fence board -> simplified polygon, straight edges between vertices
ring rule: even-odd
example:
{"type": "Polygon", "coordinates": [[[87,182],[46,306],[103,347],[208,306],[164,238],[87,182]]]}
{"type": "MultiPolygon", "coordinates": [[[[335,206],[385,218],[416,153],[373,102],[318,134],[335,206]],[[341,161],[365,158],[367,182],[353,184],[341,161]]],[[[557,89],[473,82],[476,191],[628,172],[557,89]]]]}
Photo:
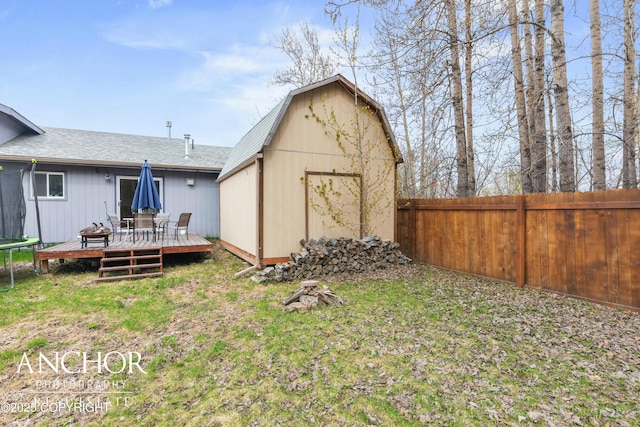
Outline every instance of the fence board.
{"type": "Polygon", "coordinates": [[[583,298],[640,310],[640,266],[640,190],[617,190],[606,192],[549,194],[444,200],[440,199],[402,200],[398,202],[397,225],[397,237],[402,250],[415,260],[450,269],[494,278],[518,284],[542,288],[583,298]]]}
{"type": "Polygon", "coordinates": [[[489,215],[480,216],[480,212],[469,211],[465,211],[464,214],[467,218],[465,222],[465,233],[468,237],[469,242],[468,247],[469,260],[468,267],[464,268],[478,275],[483,275],[482,259],[487,257],[484,252],[485,248],[484,243],[486,231],[484,221],[480,220],[489,215]],[[477,230],[477,232],[473,232],[470,230],[477,230]]]}
{"type": "MultiPolygon", "coordinates": [[[[540,256],[540,269],[538,286],[542,288],[550,289],[549,274],[549,256],[548,249],[549,251],[548,231],[547,210],[537,211],[538,215],[539,226],[534,234],[538,236],[538,249],[540,256]]],[[[536,196],[544,203],[548,202],[546,194],[540,194],[536,196]]]]}
{"type": "MultiPolygon", "coordinates": [[[[602,210],[586,210],[583,212],[585,224],[584,236],[585,256],[585,272],[587,280],[586,293],[586,298],[605,301],[607,296],[606,285],[607,280],[606,273],[607,269],[605,256],[606,252],[606,244],[604,226],[604,214],[602,210]]],[[[586,197],[594,193],[585,193],[586,197]]]]}
{"type": "Polygon", "coordinates": [[[518,214],[517,210],[513,212],[504,210],[503,212],[504,224],[503,232],[504,250],[503,249],[505,262],[502,266],[502,276],[505,280],[517,283],[518,275],[517,277],[518,260],[519,258],[518,253],[519,249],[518,240],[518,227],[517,229],[518,214]]]}
{"type": "Polygon", "coordinates": [[[633,210],[628,210],[629,215],[629,219],[627,223],[628,229],[628,238],[630,255],[628,259],[630,263],[630,282],[633,287],[631,291],[632,295],[632,307],[640,307],[640,287],[638,284],[640,281],[640,215],[640,209],[635,209],[633,210]]]}
{"type": "MultiPolygon", "coordinates": [[[[585,221],[584,210],[578,210],[570,212],[574,215],[575,220],[574,237],[576,265],[576,296],[586,297],[587,295],[586,289],[587,279],[586,268],[585,270],[586,262],[585,233],[585,221]]],[[[577,203],[581,202],[580,195],[575,195],[575,202],[577,203]]]]}
{"type": "Polygon", "coordinates": [[[633,253],[637,256],[638,252],[634,252],[631,249],[633,240],[631,239],[632,233],[629,226],[630,218],[630,210],[626,209],[613,211],[616,217],[616,233],[618,269],[618,295],[619,303],[625,305],[634,305],[633,296],[633,286],[631,286],[633,278],[631,261],[633,253]]]}
{"type": "MultiPolygon", "coordinates": [[[[492,219],[497,215],[497,211],[489,211],[483,216],[481,211],[473,213],[477,216],[479,222],[483,228],[483,233],[482,233],[479,241],[481,254],[479,262],[480,275],[487,276],[493,274],[494,267],[493,266],[497,260],[495,254],[496,249],[495,234],[492,233],[492,219]]],[[[485,198],[480,200],[486,204],[487,199],[485,198]]]]}
{"type": "Polygon", "coordinates": [[[434,246],[431,248],[432,252],[431,253],[434,260],[440,264],[450,265],[450,260],[449,251],[442,250],[446,243],[445,238],[447,234],[443,230],[451,230],[451,226],[449,222],[450,218],[446,216],[446,211],[437,210],[432,212],[432,216],[436,218],[435,223],[440,225],[438,229],[443,231],[434,234],[435,239],[433,239],[434,246]]]}
{"type": "Polygon", "coordinates": [[[469,264],[469,260],[467,256],[468,248],[467,240],[462,229],[464,217],[464,211],[453,211],[453,234],[448,236],[449,238],[447,244],[450,250],[450,258],[453,264],[453,269],[461,271],[471,271],[469,264]],[[452,244],[459,241],[459,245],[452,244]],[[453,240],[449,239],[453,236],[453,240]]]}
{"type": "MultiPolygon", "coordinates": [[[[618,211],[607,208],[604,213],[606,241],[605,258],[607,261],[607,291],[608,293],[607,300],[617,304],[620,302],[620,292],[619,269],[620,262],[619,257],[619,243],[617,234],[618,224],[618,211]]],[[[616,196],[605,194],[605,201],[614,201],[616,196]]]]}
{"type": "Polygon", "coordinates": [[[564,277],[561,271],[562,267],[562,263],[558,261],[558,256],[562,242],[562,221],[558,221],[557,215],[558,211],[545,211],[546,215],[546,224],[548,241],[547,246],[549,255],[548,260],[549,270],[548,274],[549,280],[549,287],[553,285],[557,287],[564,287],[564,277]]]}
{"type": "MultiPolygon", "coordinates": [[[[527,251],[526,263],[527,267],[526,283],[531,286],[540,287],[541,279],[540,273],[541,269],[541,265],[542,253],[540,249],[540,236],[539,231],[542,227],[540,220],[540,210],[528,210],[525,216],[527,235],[527,240],[525,244],[527,251]]],[[[540,198],[539,195],[532,195],[529,198],[531,202],[540,202],[540,198]]]]}
{"type": "Polygon", "coordinates": [[[565,234],[566,242],[565,246],[566,262],[566,293],[573,295],[577,295],[577,272],[576,265],[577,267],[576,248],[576,211],[563,210],[564,220],[566,225],[565,234]]]}

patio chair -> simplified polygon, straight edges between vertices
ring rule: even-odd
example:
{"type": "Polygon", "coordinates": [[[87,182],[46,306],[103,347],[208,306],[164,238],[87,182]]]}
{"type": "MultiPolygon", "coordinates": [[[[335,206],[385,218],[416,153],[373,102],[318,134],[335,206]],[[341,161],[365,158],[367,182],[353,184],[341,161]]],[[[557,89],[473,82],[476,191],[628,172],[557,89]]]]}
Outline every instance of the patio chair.
{"type": "Polygon", "coordinates": [[[181,213],[178,221],[169,226],[170,229],[174,230],[174,239],[179,240],[179,236],[183,231],[186,236],[187,240],[189,239],[188,231],[188,227],[190,219],[192,213],[181,213]]]}
{"type": "Polygon", "coordinates": [[[116,214],[107,213],[108,220],[110,223],[113,231],[112,234],[112,241],[115,241],[115,237],[118,233],[120,241],[122,238],[122,232],[123,234],[122,226],[122,222],[118,217],[116,214]]]}
{"type": "Polygon", "coordinates": [[[169,224],[170,217],[170,213],[158,213],[154,219],[156,232],[156,236],[160,233],[162,233],[162,240],[164,240],[164,236],[166,231],[169,224]]]}
{"type": "Polygon", "coordinates": [[[155,230],[154,217],[152,213],[133,213],[134,221],[134,238],[133,236],[134,242],[138,232],[139,233],[148,240],[150,231],[154,240],[155,240],[155,230]]]}

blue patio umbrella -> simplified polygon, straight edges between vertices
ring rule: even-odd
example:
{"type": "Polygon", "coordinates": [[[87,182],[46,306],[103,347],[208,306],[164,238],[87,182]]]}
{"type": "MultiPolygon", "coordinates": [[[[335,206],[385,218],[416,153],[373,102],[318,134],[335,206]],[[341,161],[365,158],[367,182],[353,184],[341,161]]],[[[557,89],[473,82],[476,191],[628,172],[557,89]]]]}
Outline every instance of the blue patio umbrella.
{"type": "Polygon", "coordinates": [[[142,209],[160,210],[162,207],[157,189],[155,185],[150,166],[146,159],[142,166],[141,174],[138,180],[131,207],[132,211],[136,211],[142,209]]]}

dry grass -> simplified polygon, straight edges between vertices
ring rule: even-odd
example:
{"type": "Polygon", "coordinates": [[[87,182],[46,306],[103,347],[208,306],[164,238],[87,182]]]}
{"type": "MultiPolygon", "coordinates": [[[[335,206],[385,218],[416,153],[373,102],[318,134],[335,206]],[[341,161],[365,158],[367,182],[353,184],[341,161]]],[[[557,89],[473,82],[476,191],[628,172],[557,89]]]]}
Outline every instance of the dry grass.
{"type": "MultiPolygon", "coordinates": [[[[0,320],[0,403],[5,409],[23,403],[63,401],[77,406],[53,412],[41,409],[26,413],[0,412],[0,425],[190,425],[194,426],[299,425],[514,425],[637,425],[640,418],[640,315],[554,295],[418,266],[381,272],[375,277],[335,277],[326,282],[348,304],[304,313],[283,313],[282,301],[297,288],[297,284],[257,284],[246,277],[234,280],[233,274],[245,266],[217,246],[208,262],[174,263],[161,279],[94,284],[95,272],[60,273],[33,278],[32,273],[19,271],[15,290],[0,294],[3,315],[0,320]],[[47,355],[68,351],[103,352],[140,352],[145,373],[110,375],[89,370],[87,374],[16,372],[24,354],[33,361],[40,352],[47,355]],[[111,384],[105,391],[87,387],[88,383],[108,380],[111,384]],[[87,405],[102,401],[103,412],[87,405]]],[[[81,367],[72,357],[70,370],[81,367]]]]}

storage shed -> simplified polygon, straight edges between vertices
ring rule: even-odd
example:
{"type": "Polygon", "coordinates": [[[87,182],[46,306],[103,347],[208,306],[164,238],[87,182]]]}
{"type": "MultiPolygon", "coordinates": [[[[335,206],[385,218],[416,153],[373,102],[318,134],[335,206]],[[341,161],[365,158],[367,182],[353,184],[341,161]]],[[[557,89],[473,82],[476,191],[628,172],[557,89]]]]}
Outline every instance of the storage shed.
{"type": "Polygon", "coordinates": [[[220,186],[220,238],[226,249],[253,264],[261,267],[290,260],[290,253],[300,251],[300,241],[325,237],[345,237],[360,238],[374,235],[386,240],[395,240],[395,226],[397,165],[402,158],[382,107],[340,74],[320,82],[294,90],[252,128],[233,149],[218,179],[220,186]]]}

